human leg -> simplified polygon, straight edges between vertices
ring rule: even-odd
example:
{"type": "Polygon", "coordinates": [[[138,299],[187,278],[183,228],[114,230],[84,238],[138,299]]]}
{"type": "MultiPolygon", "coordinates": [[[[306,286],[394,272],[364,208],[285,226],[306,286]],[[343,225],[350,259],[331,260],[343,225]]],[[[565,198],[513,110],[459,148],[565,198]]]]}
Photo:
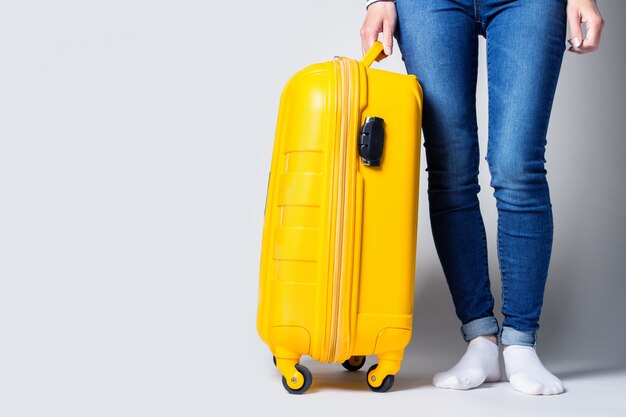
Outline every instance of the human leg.
{"type": "Polygon", "coordinates": [[[530,394],[552,394],[562,392],[563,388],[558,379],[543,367],[534,350],[552,245],[553,219],[544,159],[548,123],[565,45],[565,2],[558,0],[543,1],[509,2],[486,0],[481,3],[481,19],[486,30],[489,97],[489,142],[487,155],[498,213],[498,257],[501,271],[504,321],[500,340],[503,345],[512,345],[505,349],[505,363],[509,380],[516,390],[530,394]]]}
{"type": "Polygon", "coordinates": [[[487,262],[487,250],[485,232],[477,195],[480,189],[478,182],[479,155],[475,103],[477,67],[477,35],[475,23],[471,16],[472,2],[466,0],[467,6],[445,0],[432,0],[416,2],[401,0],[397,3],[398,19],[396,35],[408,72],[417,75],[424,90],[423,127],[427,162],[429,209],[434,242],[453,298],[457,315],[465,327],[462,334],[468,342],[477,336],[498,333],[498,327],[493,315],[493,299],[490,289],[487,262]]]}
{"type": "MultiPolygon", "coordinates": [[[[477,195],[479,191],[478,177],[479,155],[475,102],[477,67],[478,29],[474,17],[474,6],[471,0],[458,1],[434,0],[416,2],[397,0],[398,21],[396,35],[408,72],[417,75],[424,89],[423,127],[427,162],[429,207],[434,241],[462,328],[463,337],[469,342],[481,336],[497,334],[499,328],[493,313],[493,299],[490,289],[487,261],[487,248],[485,232],[477,195]]],[[[498,350],[496,345],[483,339],[471,343],[461,361],[449,371],[436,375],[434,381],[435,385],[448,388],[465,389],[472,388],[487,380],[499,379],[498,350]]]]}

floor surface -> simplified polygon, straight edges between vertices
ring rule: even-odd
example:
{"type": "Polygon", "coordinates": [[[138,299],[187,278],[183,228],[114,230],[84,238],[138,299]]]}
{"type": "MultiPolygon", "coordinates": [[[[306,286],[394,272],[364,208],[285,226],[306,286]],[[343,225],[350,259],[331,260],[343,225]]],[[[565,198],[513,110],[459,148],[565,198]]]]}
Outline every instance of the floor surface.
{"type": "MultiPolygon", "coordinates": [[[[258,366],[254,374],[256,390],[253,397],[233,407],[248,410],[251,404],[264,415],[285,416],[318,416],[322,415],[349,416],[413,415],[417,416],[504,415],[508,417],[549,416],[599,416],[626,417],[626,369],[573,369],[556,372],[564,383],[566,390],[564,394],[547,397],[533,397],[513,391],[508,382],[491,383],[470,391],[459,391],[439,389],[430,384],[431,375],[419,370],[409,359],[397,376],[392,390],[383,394],[371,392],[365,381],[365,371],[370,365],[366,365],[361,371],[353,373],[346,371],[338,364],[333,365],[321,364],[306,358],[301,361],[313,372],[313,385],[305,395],[290,395],[283,389],[278,372],[268,358],[266,365],[258,366]]],[[[374,363],[375,358],[368,358],[369,364],[374,363]]]]}

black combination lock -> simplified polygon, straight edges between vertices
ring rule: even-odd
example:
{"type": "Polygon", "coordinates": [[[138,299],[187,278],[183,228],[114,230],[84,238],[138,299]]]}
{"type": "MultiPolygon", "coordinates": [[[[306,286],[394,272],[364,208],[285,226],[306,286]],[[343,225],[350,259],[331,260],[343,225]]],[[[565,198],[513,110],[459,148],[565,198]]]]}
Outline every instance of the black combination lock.
{"type": "Polygon", "coordinates": [[[383,151],[384,137],[384,119],[377,117],[367,117],[360,131],[358,143],[360,156],[364,165],[373,167],[380,166],[383,151]]]}

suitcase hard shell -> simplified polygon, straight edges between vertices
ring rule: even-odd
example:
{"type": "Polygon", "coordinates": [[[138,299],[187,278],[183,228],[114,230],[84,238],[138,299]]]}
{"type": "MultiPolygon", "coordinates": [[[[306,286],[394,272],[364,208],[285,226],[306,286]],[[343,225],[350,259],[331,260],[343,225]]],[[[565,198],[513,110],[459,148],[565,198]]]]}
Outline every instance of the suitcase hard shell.
{"type": "Polygon", "coordinates": [[[290,79],[281,95],[266,203],[261,256],[257,326],[259,334],[274,355],[276,365],[283,377],[283,384],[290,393],[303,393],[311,384],[311,373],[299,363],[302,354],[325,363],[341,363],[351,371],[363,366],[366,355],[377,355],[379,363],[368,370],[367,383],[375,391],[387,391],[391,386],[411,337],[417,224],[417,207],[422,98],[422,91],[416,77],[369,68],[371,62],[384,58],[381,44],[377,41],[361,61],[340,57],[304,68],[290,79]]]}

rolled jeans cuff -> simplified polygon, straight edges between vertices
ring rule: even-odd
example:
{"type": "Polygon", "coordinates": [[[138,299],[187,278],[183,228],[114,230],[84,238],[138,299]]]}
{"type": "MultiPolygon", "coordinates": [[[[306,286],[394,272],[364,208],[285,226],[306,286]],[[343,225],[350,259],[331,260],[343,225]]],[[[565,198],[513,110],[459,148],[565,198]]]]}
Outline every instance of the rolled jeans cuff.
{"type": "Polygon", "coordinates": [[[497,335],[499,332],[499,328],[497,320],[494,316],[486,317],[474,320],[465,324],[461,328],[461,332],[465,341],[468,342],[473,339],[479,336],[492,335],[497,335]]]}
{"type": "Polygon", "coordinates": [[[502,331],[500,335],[500,344],[508,346],[509,345],[519,345],[524,346],[535,347],[536,343],[536,331],[528,332],[522,332],[514,329],[510,327],[503,326],[502,331]]]}

